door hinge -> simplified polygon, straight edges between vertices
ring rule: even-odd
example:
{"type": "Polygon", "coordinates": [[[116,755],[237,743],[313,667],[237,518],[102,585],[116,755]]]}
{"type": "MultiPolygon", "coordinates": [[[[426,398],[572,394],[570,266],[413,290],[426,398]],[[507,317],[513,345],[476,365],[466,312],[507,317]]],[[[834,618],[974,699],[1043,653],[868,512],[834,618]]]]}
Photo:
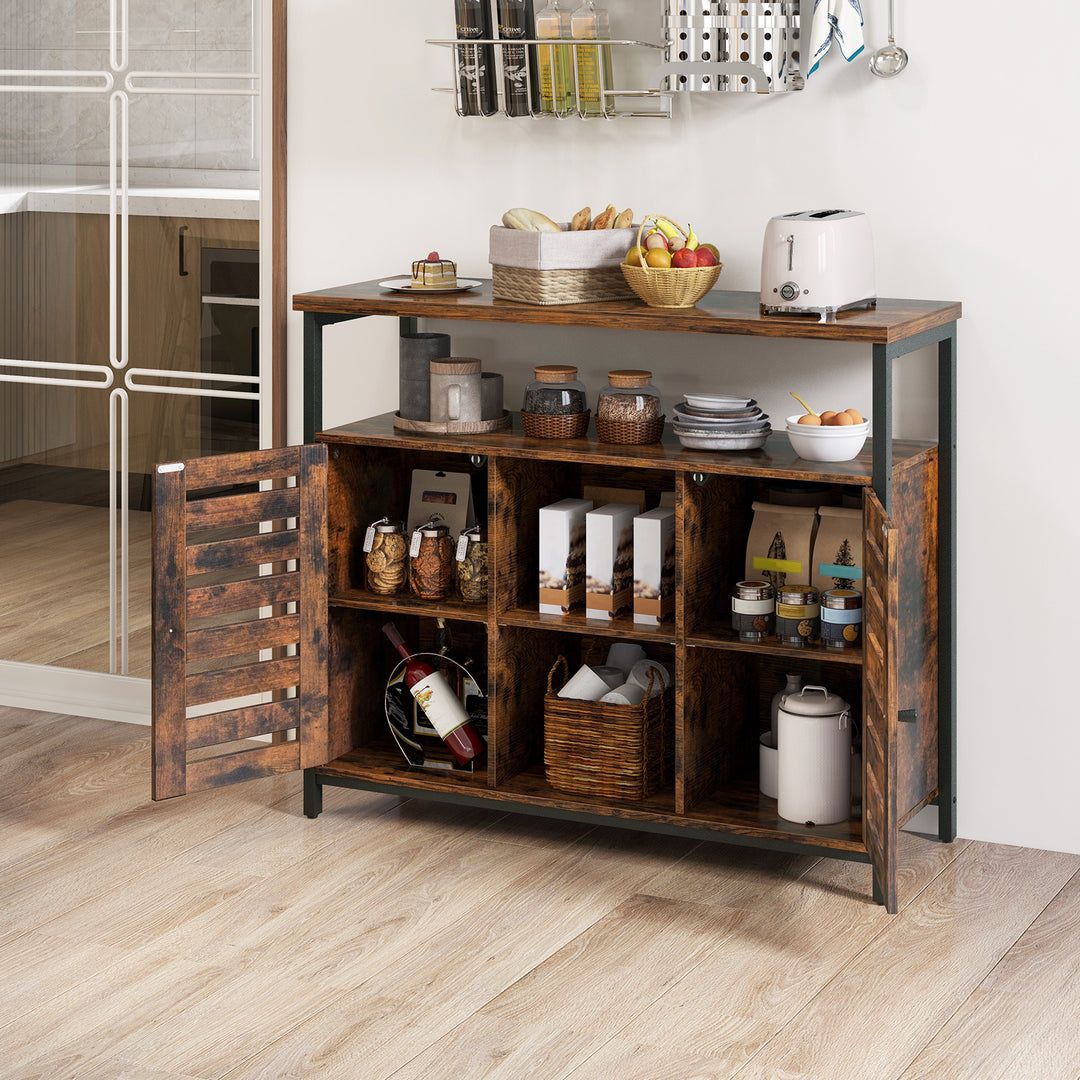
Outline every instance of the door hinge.
{"type": "Polygon", "coordinates": [[[910,723],[915,723],[917,720],[917,710],[913,709],[901,709],[898,713],[898,718],[899,722],[910,723]]]}

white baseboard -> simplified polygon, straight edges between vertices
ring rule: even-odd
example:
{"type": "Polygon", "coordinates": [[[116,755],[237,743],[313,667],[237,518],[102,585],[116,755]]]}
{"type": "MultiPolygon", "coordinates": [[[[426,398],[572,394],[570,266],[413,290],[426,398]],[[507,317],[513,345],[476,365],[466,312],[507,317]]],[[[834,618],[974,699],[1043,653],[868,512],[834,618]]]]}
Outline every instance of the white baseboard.
{"type": "Polygon", "coordinates": [[[0,661],[0,705],[138,724],[149,726],[151,719],[151,682],[146,679],[54,667],[0,661]]]}

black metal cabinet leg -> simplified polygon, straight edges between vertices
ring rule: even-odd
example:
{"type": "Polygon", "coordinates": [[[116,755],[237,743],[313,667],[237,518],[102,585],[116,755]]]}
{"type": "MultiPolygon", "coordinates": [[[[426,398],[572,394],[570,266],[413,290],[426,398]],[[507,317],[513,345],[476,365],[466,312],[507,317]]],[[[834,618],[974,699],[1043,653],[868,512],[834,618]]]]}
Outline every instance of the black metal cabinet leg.
{"type": "Polygon", "coordinates": [[[938,789],[939,838],[945,843],[956,839],[956,659],[955,648],[956,612],[956,324],[952,323],[950,335],[938,343],[938,433],[939,455],[938,501],[939,581],[938,618],[939,667],[938,706],[939,759],[938,789]]]}
{"type": "Polygon", "coordinates": [[[304,786],[303,798],[304,814],[309,818],[317,818],[322,811],[323,791],[323,786],[317,775],[316,768],[309,768],[304,770],[303,782],[304,786]]]}
{"type": "Polygon", "coordinates": [[[887,516],[891,514],[893,415],[893,359],[886,345],[873,345],[872,399],[874,432],[872,447],[873,489],[887,516]]]}

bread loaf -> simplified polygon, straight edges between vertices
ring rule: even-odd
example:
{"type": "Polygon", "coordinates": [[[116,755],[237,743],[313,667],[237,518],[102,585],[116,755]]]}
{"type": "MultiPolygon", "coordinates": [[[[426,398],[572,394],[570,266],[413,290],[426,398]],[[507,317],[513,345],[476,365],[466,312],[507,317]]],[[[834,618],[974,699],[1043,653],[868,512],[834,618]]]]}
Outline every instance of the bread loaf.
{"type": "Polygon", "coordinates": [[[595,218],[592,224],[592,229],[608,229],[612,228],[617,212],[613,204],[609,204],[606,209],[595,218]]]}
{"type": "Polygon", "coordinates": [[[591,216],[591,208],[587,206],[575,213],[571,221],[571,231],[579,231],[588,229],[591,216]]]}
{"type": "Polygon", "coordinates": [[[502,224],[509,228],[525,231],[552,232],[562,231],[559,225],[545,215],[537,211],[526,208],[518,207],[506,211],[502,216],[502,224]]]}

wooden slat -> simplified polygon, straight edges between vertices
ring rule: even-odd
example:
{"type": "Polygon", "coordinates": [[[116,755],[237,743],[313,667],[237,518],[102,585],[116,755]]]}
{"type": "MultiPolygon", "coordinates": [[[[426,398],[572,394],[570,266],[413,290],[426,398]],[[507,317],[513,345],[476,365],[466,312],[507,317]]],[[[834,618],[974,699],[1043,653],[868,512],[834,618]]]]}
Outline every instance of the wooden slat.
{"type": "Polygon", "coordinates": [[[300,661],[297,657],[266,661],[186,677],[186,705],[197,705],[251,694],[283,689],[297,684],[300,676],[300,661]]]}
{"type": "Polygon", "coordinates": [[[202,488],[262,482],[297,475],[299,468],[299,448],[295,446],[276,449],[195,459],[185,462],[187,491],[191,492],[202,488]]]}
{"type": "Polygon", "coordinates": [[[190,500],[187,505],[187,529],[226,525],[235,525],[297,517],[300,498],[299,490],[294,487],[235,495],[190,500]]]}
{"type": "Polygon", "coordinates": [[[297,770],[299,766],[299,744],[294,741],[244,750],[218,757],[187,763],[187,790],[191,792],[217,787],[229,784],[297,770]]]}
{"type": "Polygon", "coordinates": [[[185,794],[186,747],[184,680],[186,664],[185,653],[186,607],[185,603],[184,494],[185,475],[182,471],[155,474],[153,527],[152,591],[152,798],[158,800],[185,794]]]}
{"type": "Polygon", "coordinates": [[[327,489],[327,453],[324,445],[301,447],[301,501],[298,525],[301,542],[300,565],[303,569],[300,604],[300,766],[306,768],[325,763],[329,759],[328,686],[329,646],[328,634],[327,489]]]}
{"type": "Polygon", "coordinates": [[[254,619],[225,626],[189,632],[187,642],[187,658],[189,662],[218,657],[234,656],[242,653],[294,644],[299,640],[300,618],[297,614],[265,619],[254,619]]]}
{"type": "Polygon", "coordinates": [[[867,491],[864,503],[864,658],[863,677],[864,835],[874,872],[875,881],[888,911],[893,914],[897,909],[896,881],[898,820],[895,788],[897,703],[896,680],[896,661],[895,546],[891,523],[874,493],[867,491]]]}
{"type": "Polygon", "coordinates": [[[189,546],[187,552],[187,573],[192,574],[236,567],[281,561],[298,558],[299,540],[296,529],[262,533],[258,535],[189,546]]]}
{"type": "Polygon", "coordinates": [[[297,601],[300,595],[300,573],[295,571],[285,573],[260,576],[233,582],[191,587],[187,591],[187,612],[189,619],[297,601]]]}
{"type": "Polygon", "coordinates": [[[299,713],[298,700],[294,698],[245,708],[209,714],[187,720],[187,738],[189,749],[226,743],[290,729],[297,726],[299,713]]]}

